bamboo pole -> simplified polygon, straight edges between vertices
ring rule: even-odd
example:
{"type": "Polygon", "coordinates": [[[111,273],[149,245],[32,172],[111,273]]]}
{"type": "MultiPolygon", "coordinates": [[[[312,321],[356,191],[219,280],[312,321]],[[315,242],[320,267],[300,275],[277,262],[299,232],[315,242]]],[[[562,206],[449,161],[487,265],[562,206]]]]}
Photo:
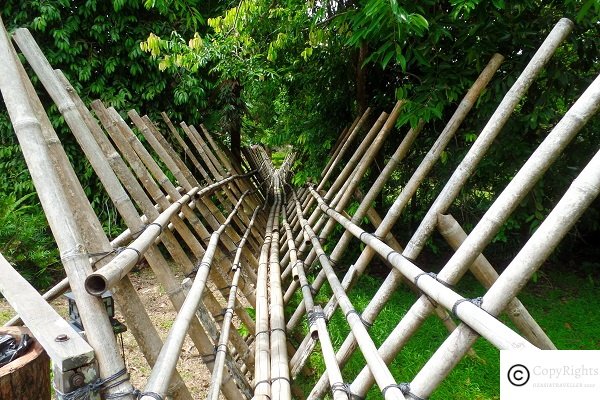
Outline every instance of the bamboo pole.
{"type": "MultiPolygon", "coordinates": [[[[82,321],[88,329],[88,341],[94,350],[98,361],[100,376],[105,379],[113,376],[123,370],[124,364],[117,347],[116,341],[107,317],[103,302],[86,294],[81,284],[91,269],[83,241],[73,217],[74,213],[62,188],[58,175],[54,169],[52,161],[44,142],[41,126],[26,96],[27,91],[22,81],[12,53],[12,45],[0,19],[0,56],[5,61],[0,64],[0,86],[3,97],[39,197],[61,253],[61,260],[70,279],[73,292],[82,313],[82,321]]],[[[132,392],[132,386],[126,378],[123,382],[106,389],[107,394],[132,392]]],[[[133,399],[132,395],[123,395],[127,399],[133,399]]]]}
{"type": "MultiPolygon", "coordinates": [[[[426,240],[435,228],[435,221],[438,213],[443,213],[449,206],[468,178],[472,174],[476,167],[520,100],[525,94],[534,79],[572,29],[572,23],[566,19],[561,19],[547,37],[495,111],[475,142],[449,180],[421,223],[403,254],[408,259],[415,259],[420,252],[426,240]]],[[[439,156],[434,146],[404,188],[388,212],[382,223],[374,234],[380,236],[387,234],[399,217],[403,209],[421,181],[431,168],[439,156]]],[[[363,312],[363,316],[367,321],[372,322],[391,295],[401,280],[401,275],[394,269],[384,282],[370,303],[363,312]]],[[[357,272],[361,274],[375,254],[372,248],[366,247],[354,265],[357,272]]],[[[339,359],[348,360],[355,345],[353,336],[349,335],[344,342],[338,352],[339,359]]]]}
{"type": "Polygon", "coordinates": [[[279,222],[281,207],[281,185],[279,175],[281,170],[277,170],[274,175],[274,189],[276,209],[273,221],[272,234],[269,258],[269,281],[270,285],[269,289],[270,301],[270,326],[271,330],[270,339],[271,361],[271,399],[291,399],[291,388],[288,351],[286,347],[287,343],[285,325],[285,321],[283,297],[281,285],[281,273],[279,261],[279,222]]]}
{"type": "Polygon", "coordinates": [[[327,278],[351,329],[357,338],[358,344],[369,367],[376,378],[378,385],[382,391],[386,400],[405,398],[386,365],[377,353],[376,348],[370,337],[361,317],[355,309],[340,283],[331,265],[327,256],[322,249],[318,239],[306,220],[302,215],[301,205],[296,197],[294,197],[301,225],[318,253],[318,260],[327,274],[327,278]]]}
{"type": "Polygon", "coordinates": [[[263,400],[270,399],[271,394],[270,351],[270,343],[268,311],[269,309],[267,287],[269,252],[272,240],[272,235],[276,203],[271,206],[268,218],[264,238],[264,242],[260,253],[257,274],[256,297],[256,322],[255,345],[255,363],[254,386],[254,395],[253,400],[263,400]]]}
{"type": "MultiPolygon", "coordinates": [[[[498,315],[528,282],[534,272],[538,270],[586,209],[598,195],[600,191],[600,151],[592,159],[573,182],[565,194],[504,271],[483,297],[481,307],[492,315],[498,315]]],[[[427,397],[446,376],[462,357],[466,349],[470,348],[478,337],[466,324],[461,324],[439,348],[413,380],[411,384],[412,392],[421,397],[427,397]]]]}
{"type": "MultiPolygon", "coordinates": [[[[239,209],[241,203],[241,199],[234,209],[229,215],[225,222],[211,235],[209,244],[202,260],[198,266],[197,274],[193,284],[175,319],[146,384],[145,388],[145,392],[154,393],[164,396],[181,351],[183,341],[193,319],[205,289],[210,267],[221,235],[236,213],[239,209]]],[[[150,400],[154,398],[150,395],[143,394],[140,400],[150,400]]]]}
{"type": "MultiPolygon", "coordinates": [[[[361,131],[363,126],[368,119],[372,110],[371,108],[367,108],[360,118],[352,128],[351,126],[350,133],[337,155],[330,160],[324,169],[321,175],[322,176],[321,183],[317,189],[321,189],[328,180],[337,165],[341,160],[345,153],[348,149],[356,137],[361,131]]],[[[303,204],[303,209],[305,209],[307,205],[303,204]]]]}
{"type": "MultiPolygon", "coordinates": [[[[515,298],[507,306],[506,313],[517,328],[531,343],[542,349],[553,350],[557,349],[550,339],[543,330],[537,323],[519,299],[515,298]]],[[[456,251],[466,239],[467,235],[466,233],[452,215],[446,215],[438,214],[438,230],[452,248],[456,251]]],[[[479,282],[487,289],[496,281],[499,275],[483,254],[480,254],[471,265],[470,270],[479,282]]]]}
{"type": "MultiPolygon", "coordinates": [[[[335,354],[326,325],[327,320],[322,310],[319,306],[315,306],[312,294],[312,288],[306,276],[304,269],[304,263],[298,259],[294,241],[294,237],[287,219],[285,207],[282,212],[282,223],[286,232],[286,236],[291,256],[290,263],[294,264],[294,279],[299,280],[309,324],[309,329],[314,339],[318,338],[321,344],[321,349],[326,368],[328,372],[330,386],[334,388],[343,386],[343,380],[340,368],[335,358],[335,354]]],[[[348,393],[341,390],[333,390],[333,400],[348,400],[348,393]]]]}
{"type": "Polygon", "coordinates": [[[218,400],[221,385],[223,378],[223,368],[228,346],[229,336],[236,300],[236,294],[241,275],[242,266],[241,259],[241,250],[248,238],[257,216],[259,209],[257,208],[252,215],[247,229],[236,251],[232,265],[233,276],[229,295],[221,332],[216,349],[216,358],[212,373],[211,383],[208,391],[207,400],[218,400]]]}
{"type": "MultiPolygon", "coordinates": [[[[576,134],[585,124],[600,108],[600,76],[588,88],[572,107],[567,112],[542,143],[538,147],[484,215],[461,246],[446,264],[436,278],[451,285],[458,281],[513,211],[576,134]]],[[[396,330],[388,337],[390,344],[405,341],[404,336],[409,337],[422,322],[431,311],[431,302],[423,296],[412,306],[406,318],[399,322],[405,327],[402,331],[396,330]],[[405,328],[410,325],[410,329],[405,328]]],[[[395,355],[399,350],[399,346],[394,345],[392,351],[382,345],[382,350],[395,355]]]]}
{"type": "MultiPolygon", "coordinates": [[[[172,303],[176,310],[180,309],[185,299],[181,286],[177,282],[174,276],[166,265],[166,262],[159,251],[153,250],[153,244],[148,251],[153,251],[153,255],[148,260],[159,280],[164,287],[172,303]],[[159,263],[154,262],[155,258],[159,263]]],[[[116,112],[113,110],[111,123],[107,125],[108,130],[115,142],[129,159],[132,167],[146,179],[141,179],[145,184],[154,183],[147,170],[141,166],[141,161],[137,158],[132,158],[133,151],[118,133],[124,130],[114,131],[117,128],[122,128],[122,118],[115,116],[116,112]]],[[[198,349],[201,354],[208,354],[212,352],[213,344],[200,323],[197,319],[192,319],[190,327],[190,336],[194,344],[198,349]]],[[[223,389],[229,399],[233,399],[243,395],[235,385],[233,381],[228,380],[223,389]]],[[[94,102],[95,109],[105,124],[108,117],[107,110],[103,108],[100,102],[94,102]]],[[[158,193],[154,193],[159,202],[167,200],[157,186],[150,185],[149,188],[158,193]]],[[[182,237],[187,238],[186,243],[198,243],[191,232],[187,232],[187,226],[182,237]]],[[[210,369],[212,363],[212,359],[202,359],[210,369]]],[[[175,225],[183,222],[177,219],[172,220],[175,225]]],[[[212,301],[211,295],[207,293],[207,300],[212,301]]],[[[186,257],[178,261],[185,261],[189,262],[186,257]]],[[[165,209],[169,205],[167,201],[165,209]]],[[[140,153],[144,154],[142,150],[140,153]]],[[[147,163],[154,165],[150,162],[147,163]]]]}

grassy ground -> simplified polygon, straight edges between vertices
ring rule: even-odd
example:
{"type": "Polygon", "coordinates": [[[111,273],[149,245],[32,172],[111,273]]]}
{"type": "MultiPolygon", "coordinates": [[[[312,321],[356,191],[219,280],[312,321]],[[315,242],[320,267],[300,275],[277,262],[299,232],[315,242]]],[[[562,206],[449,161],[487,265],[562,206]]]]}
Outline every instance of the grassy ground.
{"type": "MultiPolygon", "coordinates": [[[[559,349],[600,349],[600,321],[596,308],[600,301],[600,279],[591,275],[583,276],[562,271],[549,270],[539,274],[537,282],[531,282],[519,297],[559,349]]],[[[470,399],[483,400],[499,398],[499,352],[485,340],[479,339],[474,347],[476,357],[466,356],[439,388],[432,394],[431,399],[470,399]]],[[[415,375],[447,336],[447,331],[438,318],[429,318],[392,364],[391,370],[398,382],[410,382],[415,375]]],[[[415,300],[415,294],[401,287],[394,295],[391,301],[384,309],[370,330],[371,335],[379,344],[393,328],[415,300]]],[[[382,282],[379,278],[363,277],[350,295],[356,308],[360,310],[364,308],[382,282]]],[[[311,357],[308,365],[314,372],[313,376],[302,378],[300,385],[308,392],[325,369],[318,348],[311,357]]],[[[334,347],[338,348],[348,332],[342,315],[338,310],[329,325],[334,347]]],[[[469,274],[458,284],[457,291],[467,297],[476,297],[485,293],[481,287],[469,274]]],[[[358,351],[343,370],[344,379],[351,382],[365,363],[358,351]]],[[[367,399],[382,399],[378,388],[372,388],[367,399]]],[[[320,293],[319,299],[324,301],[325,295],[320,293]]],[[[328,297],[331,292],[324,290],[328,297]]]]}
{"type": "MultiPolygon", "coordinates": [[[[530,282],[519,297],[559,349],[600,349],[600,319],[596,308],[600,303],[600,269],[595,266],[574,271],[560,265],[560,270],[547,267],[538,276],[536,282],[530,282]]],[[[483,400],[499,398],[499,352],[485,341],[480,339],[474,347],[477,357],[465,357],[430,399],[483,400]]],[[[447,336],[447,331],[437,318],[429,318],[392,364],[391,369],[398,383],[410,381],[447,336]]],[[[140,273],[132,274],[132,280],[161,335],[165,336],[175,315],[162,291],[149,270],[145,269],[140,273]]],[[[379,344],[393,328],[415,300],[415,294],[400,287],[378,318],[370,331],[379,344]]],[[[209,373],[199,360],[198,354],[187,340],[179,367],[195,398],[203,398],[209,383],[209,373]]],[[[127,363],[135,387],[143,387],[150,370],[130,334],[126,333],[124,337],[127,363]]],[[[382,278],[365,276],[349,294],[357,310],[363,309],[381,284],[382,278]]],[[[308,393],[324,369],[318,346],[307,364],[314,374],[298,381],[304,392],[308,393]]],[[[343,316],[337,311],[328,326],[336,349],[340,346],[348,332],[343,316]]],[[[468,274],[457,287],[457,291],[467,297],[475,297],[483,294],[483,288],[468,274]]],[[[358,351],[343,371],[344,378],[351,382],[365,363],[358,351]]],[[[3,299],[0,303],[0,323],[9,319],[12,314],[10,307],[3,299]]],[[[325,286],[316,298],[318,302],[325,304],[331,293],[325,286]]],[[[62,299],[52,303],[62,315],[66,315],[66,302],[62,299]]],[[[374,388],[369,392],[368,399],[382,399],[378,389],[374,388]]]]}

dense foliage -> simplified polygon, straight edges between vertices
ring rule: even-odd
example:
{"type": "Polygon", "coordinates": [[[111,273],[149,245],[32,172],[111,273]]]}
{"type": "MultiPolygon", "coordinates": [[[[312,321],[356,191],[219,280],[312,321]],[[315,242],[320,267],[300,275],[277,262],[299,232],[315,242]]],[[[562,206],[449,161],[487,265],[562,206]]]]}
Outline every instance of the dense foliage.
{"type": "MultiPolygon", "coordinates": [[[[397,125],[398,131],[391,136],[378,161],[393,151],[407,127],[425,119],[426,126],[404,166],[398,170],[376,207],[385,210],[440,132],[459,101],[494,52],[501,52],[507,59],[435,169],[399,226],[414,226],[511,85],[554,24],[564,15],[577,23],[575,29],[531,89],[452,211],[468,226],[477,220],[527,157],[599,71],[598,54],[600,4],[594,0],[539,1],[529,0],[519,2],[467,0],[405,2],[400,0],[276,1],[203,2],[192,0],[114,0],[110,2],[91,0],[37,0],[26,2],[6,0],[1,11],[7,28],[29,27],[53,66],[64,70],[86,102],[97,97],[122,111],[133,108],[149,114],[165,110],[175,118],[194,123],[202,120],[227,144],[236,149],[239,140],[281,149],[290,144],[300,155],[296,167],[296,184],[317,177],[339,132],[366,106],[389,111],[397,98],[408,100],[397,125]]],[[[540,183],[497,237],[497,251],[512,247],[536,226],[599,144],[598,117],[592,121],[559,161],[559,165],[540,183]]],[[[0,174],[0,196],[20,199],[34,192],[6,115],[0,113],[0,174]]],[[[114,211],[86,162],[74,163],[81,181],[101,219],[114,226],[114,211]]],[[[83,160],[53,105],[43,97],[71,159],[83,160]]],[[[599,230],[597,207],[592,207],[578,229],[583,236],[599,230]]],[[[27,197],[23,204],[33,205],[35,197],[27,197]]],[[[408,235],[411,229],[403,229],[399,234],[408,235]]]]}

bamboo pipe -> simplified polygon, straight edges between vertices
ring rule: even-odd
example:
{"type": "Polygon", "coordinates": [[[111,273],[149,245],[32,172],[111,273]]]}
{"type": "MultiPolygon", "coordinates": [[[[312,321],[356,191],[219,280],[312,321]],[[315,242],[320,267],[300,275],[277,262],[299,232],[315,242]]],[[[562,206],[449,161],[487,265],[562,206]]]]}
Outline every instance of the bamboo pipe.
{"type": "MultiPolygon", "coordinates": [[[[321,175],[322,177],[319,188],[320,190],[328,180],[331,174],[344,155],[345,153],[361,130],[363,126],[368,119],[372,110],[369,106],[365,111],[353,127],[351,127],[349,136],[336,156],[331,159],[326,166],[321,175]]],[[[303,204],[303,209],[305,209],[307,205],[303,204]]]]}
{"type": "MultiPolygon", "coordinates": [[[[107,378],[124,369],[124,363],[118,351],[116,342],[102,302],[87,295],[81,285],[85,276],[91,269],[83,241],[73,217],[73,211],[64,192],[43,139],[41,126],[26,96],[27,91],[21,79],[20,74],[9,38],[0,19],[0,57],[3,61],[0,65],[0,88],[4,101],[18,138],[34,184],[61,253],[61,258],[67,274],[71,279],[71,285],[81,311],[83,324],[91,330],[87,339],[95,351],[101,378],[107,378]]],[[[127,379],[121,383],[106,390],[107,395],[117,392],[129,392],[133,389],[127,379]]],[[[124,399],[134,399],[129,395],[125,395],[124,399]]]]}
{"type": "Polygon", "coordinates": [[[137,264],[150,246],[154,244],[155,239],[160,235],[170,219],[175,215],[188,200],[199,192],[200,188],[194,188],[179,200],[175,202],[156,219],[152,223],[148,224],[141,234],[135,240],[122,250],[118,254],[110,263],[94,273],[88,276],[85,282],[86,289],[91,295],[100,296],[111,288],[137,264]]]}
{"type": "MultiPolygon", "coordinates": [[[[600,76],[588,88],[580,98],[568,111],[547,137],[538,147],[484,215],[461,246],[445,265],[438,275],[438,279],[449,284],[455,284],[462,276],[508,217],[576,134],[585,124],[600,108],[600,76]]],[[[413,317],[404,323],[418,327],[431,310],[430,302],[422,297],[413,306],[410,310],[419,310],[406,315],[419,315],[418,319],[413,317]]],[[[390,342],[397,342],[403,339],[395,335],[389,335],[390,342]]]]}
{"type": "MultiPolygon", "coordinates": [[[[517,328],[531,343],[542,349],[553,350],[557,349],[550,339],[534,319],[519,299],[515,297],[507,306],[506,313],[517,328]]],[[[452,215],[446,215],[438,214],[438,230],[451,247],[456,251],[468,236],[461,226],[452,215]]],[[[497,279],[499,275],[483,254],[480,254],[469,268],[478,281],[488,290],[497,279]]]]}
{"type": "Polygon", "coordinates": [[[274,187],[276,207],[273,223],[271,243],[269,257],[269,270],[270,320],[271,382],[271,399],[291,399],[291,388],[288,351],[286,347],[287,343],[285,325],[284,305],[281,284],[281,272],[279,262],[279,222],[281,206],[281,185],[279,179],[279,169],[274,173],[274,187]]]}
{"type": "Polygon", "coordinates": [[[276,205],[275,203],[271,206],[268,218],[264,238],[264,242],[260,253],[257,274],[256,297],[256,322],[255,345],[255,363],[254,386],[254,395],[253,400],[260,400],[270,398],[271,394],[270,376],[270,344],[269,335],[268,304],[267,281],[269,252],[272,239],[272,232],[276,205]]]}
{"type": "MultiPolygon", "coordinates": [[[[426,175],[460,126],[484,89],[490,81],[504,59],[500,54],[494,54],[488,63],[459,104],[455,112],[442,131],[426,157],[411,178],[403,191],[412,186],[414,192],[422,179],[426,175]]],[[[376,181],[362,200],[352,219],[353,223],[358,224],[368,214],[373,202],[396,167],[400,160],[397,155],[400,147],[390,160],[376,181]]],[[[331,254],[332,260],[337,261],[343,254],[354,235],[345,230],[331,254]]],[[[341,282],[348,288],[360,275],[352,264],[341,282]]],[[[310,393],[318,397],[322,395],[327,387],[327,373],[325,373],[310,393]]],[[[326,315],[330,315],[335,309],[335,298],[332,297],[325,308],[326,315]]],[[[324,281],[324,272],[319,272],[314,283],[316,289],[318,290],[324,281]]],[[[298,318],[295,313],[290,319],[290,323],[298,318]]],[[[385,238],[390,238],[389,233],[385,238]]]]}
{"type": "MultiPolygon", "coordinates": [[[[214,140],[211,135],[208,131],[203,124],[200,124],[201,131],[222,164],[229,173],[241,172],[241,168],[234,162],[227,157],[221,148],[214,140]]],[[[250,205],[253,209],[259,206],[260,202],[260,199],[255,192],[252,196],[247,199],[252,203],[250,205]]],[[[244,181],[238,186],[239,190],[248,190],[254,186],[244,181]]]]}
{"type": "MultiPolygon", "coordinates": [[[[188,190],[197,184],[197,182],[187,167],[171,147],[148,117],[140,117],[135,110],[130,110],[128,114],[134,123],[144,134],[153,148],[159,153],[169,169],[173,172],[177,179],[183,184],[184,188],[188,190]]],[[[216,197],[227,209],[231,209],[220,194],[217,192],[216,197]]],[[[219,218],[221,212],[212,212],[221,224],[224,218],[219,218]]],[[[229,195],[228,197],[232,205],[236,201],[235,197],[229,195]]],[[[241,229],[245,229],[245,225],[239,223],[236,217],[235,221],[241,229]]],[[[227,194],[231,193],[227,186],[222,189],[227,194]]]]}
{"type": "MultiPolygon", "coordinates": [[[[327,369],[331,387],[336,387],[336,384],[343,384],[343,379],[341,373],[340,368],[335,359],[335,352],[333,348],[329,334],[326,327],[326,318],[320,307],[315,307],[310,284],[305,274],[303,261],[298,260],[294,242],[294,237],[287,219],[285,207],[282,212],[282,221],[286,234],[287,242],[289,243],[291,256],[291,263],[296,265],[294,277],[299,281],[309,322],[309,327],[314,339],[318,338],[321,344],[321,349],[326,368],[327,369]]],[[[343,391],[336,390],[332,392],[334,400],[348,400],[348,394],[343,391]]]]}
{"type": "MultiPolygon", "coordinates": [[[[128,325],[150,366],[152,366],[155,361],[162,343],[157,333],[145,311],[143,305],[130,281],[126,277],[113,289],[113,295],[118,303],[128,325]]],[[[101,129],[61,71],[55,70],[54,75],[69,94],[89,130],[87,134],[91,134],[95,137],[90,141],[85,132],[78,132],[76,136],[83,136],[79,141],[95,169],[99,173],[109,173],[102,180],[109,183],[105,186],[113,199],[123,198],[123,194],[117,190],[121,187],[114,177],[116,183],[112,182],[110,177],[112,173],[110,165],[107,169],[101,166],[111,164],[99,156],[103,152],[94,141],[97,135],[103,137],[101,129]]],[[[104,235],[100,224],[90,206],[86,209],[81,207],[86,198],[81,189],[80,200],[73,200],[80,210],[75,218],[88,214],[87,221],[94,220],[97,226],[85,227],[85,222],[78,223],[84,232],[88,231],[90,237],[86,240],[99,246],[98,253],[109,251],[113,248],[104,235]]],[[[190,394],[178,373],[175,373],[170,391],[178,397],[187,399],[192,398],[190,394]]],[[[79,182],[74,178],[67,185],[71,188],[80,187],[79,182]]],[[[100,268],[111,259],[107,257],[100,260],[95,266],[100,268]]],[[[130,215],[134,218],[139,218],[136,211],[130,209],[130,215]]],[[[128,215],[128,210],[120,208],[121,214],[128,215]]],[[[156,267],[156,262],[150,258],[151,266],[156,267]]],[[[151,202],[148,207],[154,211],[151,202]]],[[[126,222],[131,223],[130,219],[126,218],[126,222]]],[[[138,225],[132,225],[137,229],[138,225]]]]}
{"type": "MultiPolygon", "coordinates": [[[[172,372],[175,370],[176,365],[186,333],[194,316],[200,302],[205,288],[210,267],[221,235],[225,229],[226,225],[230,223],[234,215],[239,209],[241,202],[241,198],[233,211],[229,215],[225,222],[212,234],[205,254],[198,266],[199,268],[195,279],[191,289],[187,296],[176,317],[146,384],[145,392],[154,393],[164,396],[170,380],[172,372]]],[[[149,395],[142,394],[141,400],[150,400],[155,398],[149,395]]]]}
{"type": "MultiPolygon", "coordinates": [[[[341,212],[346,208],[360,182],[382,145],[388,134],[377,137],[359,164],[352,177],[337,194],[332,203],[336,211],[341,212]]],[[[391,160],[391,167],[384,169],[381,174],[383,178],[375,182],[382,187],[386,180],[391,174],[394,168],[406,155],[410,149],[414,141],[424,126],[424,122],[421,120],[415,129],[410,129],[394,153],[391,160]]],[[[326,238],[331,234],[336,224],[335,220],[329,219],[323,229],[319,233],[319,237],[326,238]]],[[[399,108],[396,112],[392,112],[382,131],[390,133],[399,114],[399,108]]],[[[315,283],[315,290],[319,290],[324,280],[324,272],[321,279],[317,278],[315,283]]],[[[307,264],[311,264],[314,259],[314,251],[311,251],[306,259],[307,264]]],[[[334,262],[340,258],[341,253],[336,251],[336,255],[332,254],[334,262]]],[[[298,286],[291,283],[288,292],[295,291],[294,286],[298,286]]],[[[360,215],[353,221],[360,221],[364,215],[360,215]]],[[[296,325],[288,324],[288,329],[292,329],[296,325]]],[[[369,200],[369,206],[373,203],[369,200]]],[[[303,308],[300,304],[298,308],[303,308]]],[[[363,213],[366,207],[363,207],[363,213]]],[[[315,226],[315,230],[319,229],[315,226]]]]}
{"type": "MultiPolygon", "coordinates": [[[[415,259],[423,248],[414,246],[417,240],[421,247],[435,228],[433,219],[437,219],[437,214],[445,211],[460,190],[508,119],[510,115],[537,75],[572,29],[572,23],[566,19],[562,19],[554,28],[520,75],[500,104],[459,166],[455,171],[434,203],[430,208],[427,214],[403,253],[409,259],[415,259]]],[[[421,181],[440,155],[432,148],[392,206],[375,234],[379,236],[389,231],[421,181]]],[[[400,282],[401,276],[394,268],[363,313],[363,317],[370,321],[374,319],[400,282]]],[[[354,265],[359,274],[362,273],[374,255],[373,249],[367,247],[354,265]]],[[[354,339],[350,334],[338,352],[342,359],[348,359],[354,346],[354,339]]]]}
{"type": "Polygon", "coordinates": [[[378,385],[384,394],[385,400],[398,399],[405,399],[401,391],[396,385],[393,377],[387,366],[379,356],[374,345],[362,320],[358,313],[354,308],[350,300],[346,294],[334,271],[315,234],[302,214],[301,206],[298,200],[292,191],[296,204],[297,210],[302,227],[308,236],[312,244],[317,250],[319,262],[326,271],[328,280],[349,325],[351,330],[355,333],[360,348],[368,366],[376,377],[378,385]]]}
{"type": "Polygon", "coordinates": [[[249,225],[244,234],[236,252],[232,265],[233,276],[229,295],[221,332],[216,349],[216,358],[212,373],[211,383],[208,392],[207,399],[212,400],[218,400],[220,389],[223,378],[223,370],[227,349],[227,345],[229,341],[229,332],[231,328],[232,321],[236,300],[237,288],[240,280],[242,267],[241,260],[241,248],[245,245],[259,210],[257,207],[254,212],[250,220],[249,225]]]}
{"type": "MultiPolygon", "coordinates": [[[[559,202],[483,297],[482,308],[493,315],[498,315],[528,282],[534,272],[538,270],[586,209],[598,195],[600,191],[600,151],[592,159],[574,181],[559,202]]],[[[421,397],[427,397],[462,357],[465,351],[474,343],[478,336],[471,331],[465,324],[461,324],[439,348],[413,380],[411,384],[412,390],[421,397]],[[445,356],[450,348],[455,360],[451,359],[445,356]]]]}

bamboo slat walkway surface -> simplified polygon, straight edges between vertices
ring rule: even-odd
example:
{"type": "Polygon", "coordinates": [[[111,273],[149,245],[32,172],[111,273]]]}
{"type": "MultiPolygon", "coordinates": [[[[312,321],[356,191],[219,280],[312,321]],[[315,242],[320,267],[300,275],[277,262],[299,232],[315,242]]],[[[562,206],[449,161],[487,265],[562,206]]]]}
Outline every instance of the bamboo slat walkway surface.
{"type": "Polygon", "coordinates": [[[7,325],[27,324],[52,358],[55,388],[59,398],[192,399],[187,383],[175,369],[187,335],[212,373],[207,398],[274,400],[331,398],[338,400],[364,397],[375,384],[385,399],[428,399],[480,336],[499,349],[557,349],[517,296],[522,288],[600,192],[600,152],[587,163],[549,215],[500,275],[482,253],[507,219],[600,106],[600,77],[593,81],[560,120],[468,234],[448,211],[533,82],[572,29],[572,23],[564,18],[558,22],[498,106],[404,247],[391,231],[423,183],[504,60],[499,53],[493,56],[462,100],[433,145],[383,216],[372,205],[410,151],[425,123],[420,121],[408,131],[366,193],[358,191],[403,111],[404,101],[400,99],[389,112],[368,109],[341,132],[318,181],[298,188],[290,185],[296,153],[291,151],[276,169],[266,149],[258,145],[244,148],[240,159],[221,146],[205,127],[173,122],[164,112],[159,122],[132,109],[123,114],[97,100],[86,106],[63,73],[51,67],[28,30],[18,29],[12,37],[0,26],[0,90],[58,248],[67,277],[42,297],[0,256],[1,279],[0,290],[18,314],[7,325]],[[21,62],[14,43],[56,105],[127,228],[112,241],[105,235],[21,62]],[[449,332],[447,338],[410,382],[396,382],[390,365],[430,315],[440,319],[449,332]],[[127,274],[145,259],[178,313],[166,339],[162,342],[127,274]],[[100,296],[111,290],[128,326],[151,368],[145,387],[134,389],[100,296]],[[385,338],[372,339],[369,329],[401,283],[414,292],[416,300],[385,338]],[[365,309],[357,310],[348,295],[377,256],[391,271],[365,309]],[[425,244],[437,229],[455,252],[438,273],[416,261],[425,244]],[[85,341],[46,304],[69,289],[73,292],[85,330],[85,341]],[[327,369],[309,393],[303,393],[295,383],[317,347],[327,369]],[[338,348],[333,345],[327,323],[339,307],[351,333],[338,348]],[[487,291],[481,298],[467,299],[453,288],[469,270],[487,291]],[[351,376],[343,367],[358,349],[366,362],[358,376],[351,376]],[[350,266],[340,265],[349,247],[359,242],[364,248],[350,266]],[[321,305],[316,296],[326,283],[333,296],[321,305]],[[188,277],[182,281],[173,272],[170,261],[180,266],[188,277]],[[336,228],[342,230],[330,252],[323,243],[332,239],[336,228]],[[509,327],[496,317],[505,312],[517,329],[509,327]],[[347,212],[352,202],[359,203],[351,217],[347,212]],[[371,233],[362,226],[366,219],[375,229],[371,233]],[[56,341],[59,332],[72,340],[56,341]],[[82,382],[68,378],[83,373],[82,382]],[[294,309],[290,304],[297,298],[302,299],[294,309]]]}

